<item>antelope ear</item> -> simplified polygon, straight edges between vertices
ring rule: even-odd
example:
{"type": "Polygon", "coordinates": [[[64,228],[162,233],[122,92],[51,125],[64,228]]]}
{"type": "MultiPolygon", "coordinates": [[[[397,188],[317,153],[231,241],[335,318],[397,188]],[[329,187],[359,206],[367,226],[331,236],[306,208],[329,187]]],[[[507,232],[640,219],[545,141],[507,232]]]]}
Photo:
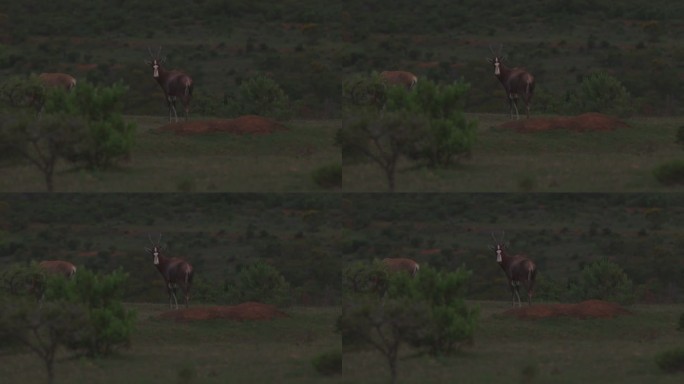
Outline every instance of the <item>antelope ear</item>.
{"type": "Polygon", "coordinates": [[[498,59],[503,62],[505,60],[505,56],[502,56],[498,59]]]}
{"type": "Polygon", "coordinates": [[[485,59],[491,64],[495,63],[494,62],[494,60],[490,58],[485,59]]]}
{"type": "Polygon", "coordinates": [[[148,253],[152,253],[152,250],[146,247],[144,248],[148,253]]]}

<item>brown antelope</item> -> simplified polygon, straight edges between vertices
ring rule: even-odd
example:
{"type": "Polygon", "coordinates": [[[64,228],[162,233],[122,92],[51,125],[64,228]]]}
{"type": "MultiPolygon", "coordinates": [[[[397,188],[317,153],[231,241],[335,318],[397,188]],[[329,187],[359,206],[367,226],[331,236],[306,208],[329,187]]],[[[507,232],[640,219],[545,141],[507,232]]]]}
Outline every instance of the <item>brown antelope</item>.
{"type": "Polygon", "coordinates": [[[38,77],[43,84],[48,87],[62,88],[67,91],[71,91],[75,87],[77,82],[75,78],[69,74],[61,73],[41,73],[38,77]]]}
{"type": "Polygon", "coordinates": [[[403,272],[408,273],[411,277],[415,277],[419,269],[419,264],[413,260],[408,258],[386,258],[382,260],[383,263],[390,272],[403,272]]]}
{"type": "Polygon", "coordinates": [[[519,255],[509,256],[507,253],[503,244],[503,235],[501,242],[498,242],[492,233],[494,239],[496,244],[495,249],[498,263],[505,272],[512,295],[513,306],[515,306],[516,298],[517,297],[518,306],[521,307],[520,288],[521,283],[525,286],[528,297],[528,304],[531,305],[533,291],[537,269],[535,263],[526,257],[519,255]]]}
{"type": "Polygon", "coordinates": [[[66,278],[73,278],[77,270],[77,269],[72,263],[60,260],[49,260],[47,261],[43,261],[38,264],[39,268],[43,270],[48,273],[64,276],[66,278]]]}
{"type": "MultiPolygon", "coordinates": [[[[145,248],[145,250],[153,256],[153,262],[163,277],[166,285],[169,298],[169,307],[172,308],[172,298],[175,303],[176,310],[178,307],[176,292],[177,285],[183,289],[186,309],[189,305],[189,291],[192,283],[193,275],[193,267],[187,262],[179,258],[169,258],[165,257],[161,254],[162,248],[151,239],[151,236],[148,235],[152,244],[152,248],[145,248]]],[[[158,242],[158,244],[161,240],[161,233],[158,242]]]]}
{"type": "Polygon", "coordinates": [[[179,98],[184,107],[185,113],[185,120],[188,121],[189,107],[193,89],[193,81],[191,77],[181,71],[175,70],[166,71],[162,66],[165,60],[159,57],[161,50],[161,46],[156,55],[153,55],[151,50],[147,48],[152,60],[145,62],[153,68],[153,77],[161,87],[164,93],[169,109],[169,121],[170,123],[172,110],[177,123],[178,121],[177,111],[175,105],[177,98],[179,98]]]}
{"type": "Polygon", "coordinates": [[[417,77],[413,74],[409,72],[405,71],[384,71],[380,73],[381,79],[387,84],[391,86],[395,85],[402,86],[410,90],[414,88],[417,83],[417,77]]]}
{"type": "Polygon", "coordinates": [[[515,109],[516,119],[520,119],[517,106],[517,100],[520,95],[525,103],[527,118],[530,118],[530,105],[535,86],[535,80],[533,75],[521,68],[508,68],[503,64],[504,58],[501,54],[502,45],[500,45],[498,54],[494,52],[490,45],[490,50],[495,57],[487,60],[494,66],[494,73],[505,89],[509,105],[510,116],[513,117],[513,111],[515,109]]]}

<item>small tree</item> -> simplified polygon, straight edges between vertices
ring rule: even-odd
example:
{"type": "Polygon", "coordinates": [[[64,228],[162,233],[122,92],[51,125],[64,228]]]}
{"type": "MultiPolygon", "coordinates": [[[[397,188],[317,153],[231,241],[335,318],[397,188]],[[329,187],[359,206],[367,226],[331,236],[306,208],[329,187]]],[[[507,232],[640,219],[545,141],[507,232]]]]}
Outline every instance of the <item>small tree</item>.
{"type": "Polygon", "coordinates": [[[467,307],[464,300],[465,289],[470,273],[461,268],[455,272],[436,271],[428,267],[421,268],[416,277],[412,278],[406,274],[379,273],[382,269],[377,261],[374,265],[364,267],[359,264],[353,265],[344,270],[345,304],[338,325],[345,348],[357,344],[366,344],[383,354],[387,361],[393,383],[396,382],[398,353],[402,345],[409,344],[416,348],[426,350],[433,354],[449,354],[455,352],[461,344],[472,341],[477,312],[467,307]]]}
{"type": "Polygon", "coordinates": [[[124,309],[121,300],[128,275],[120,270],[115,271],[107,275],[98,275],[81,267],[73,279],[49,278],[45,294],[45,301],[60,300],[65,300],[71,303],[81,305],[87,309],[88,324],[82,328],[84,333],[82,337],[70,341],[69,348],[77,350],[85,350],[88,356],[107,356],[120,347],[125,347],[129,345],[135,319],[134,311],[124,309]]]}
{"type": "Polygon", "coordinates": [[[44,114],[65,115],[81,118],[84,122],[85,128],[81,139],[78,144],[67,147],[64,152],[64,157],[71,162],[83,164],[90,169],[105,169],[110,167],[115,160],[128,156],[134,144],[135,130],[135,124],[125,122],[121,114],[123,106],[123,100],[128,88],[119,83],[108,87],[96,87],[86,82],[81,82],[73,91],[68,93],[58,90],[49,90],[44,109],[44,114]]]}
{"type": "Polygon", "coordinates": [[[58,116],[48,115],[39,118],[27,115],[2,115],[0,119],[0,140],[9,148],[27,160],[41,171],[43,175],[48,192],[54,192],[54,171],[59,159],[63,157],[82,142],[84,125],[80,119],[62,115],[58,116]]]}
{"type": "Polygon", "coordinates": [[[15,299],[0,300],[0,340],[17,342],[27,347],[44,361],[47,373],[47,383],[54,383],[54,360],[59,347],[67,345],[83,337],[83,330],[88,326],[88,315],[82,306],[62,301],[45,302],[40,305],[34,301],[15,299]]]}

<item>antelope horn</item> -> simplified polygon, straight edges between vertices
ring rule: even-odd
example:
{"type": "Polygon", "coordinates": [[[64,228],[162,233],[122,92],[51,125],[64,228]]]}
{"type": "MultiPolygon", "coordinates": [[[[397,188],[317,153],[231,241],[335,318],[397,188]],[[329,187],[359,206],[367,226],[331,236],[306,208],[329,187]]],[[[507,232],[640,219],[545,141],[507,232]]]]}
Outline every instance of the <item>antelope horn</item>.
{"type": "Polygon", "coordinates": [[[499,46],[498,55],[496,56],[501,56],[502,47],[503,47],[502,43],[501,42],[499,46]]]}
{"type": "Polygon", "coordinates": [[[148,47],[148,51],[150,55],[151,58],[154,59],[155,59],[155,58],[149,46],[148,47]]]}
{"type": "Polygon", "coordinates": [[[498,242],[495,236],[494,232],[492,232],[491,235],[495,243],[498,244],[498,242]]]}
{"type": "Polygon", "coordinates": [[[161,245],[161,239],[162,235],[163,234],[159,233],[159,237],[158,244],[161,245]]]}
{"type": "Polygon", "coordinates": [[[153,246],[155,245],[155,244],[152,239],[151,236],[152,235],[148,233],[148,237],[153,246]]]}
{"type": "Polygon", "coordinates": [[[491,53],[495,56],[497,56],[497,55],[493,50],[491,45],[490,43],[489,48],[491,53]]]}
{"type": "Polygon", "coordinates": [[[159,46],[158,52],[157,54],[157,58],[160,58],[161,50],[162,50],[162,46],[159,46]]]}

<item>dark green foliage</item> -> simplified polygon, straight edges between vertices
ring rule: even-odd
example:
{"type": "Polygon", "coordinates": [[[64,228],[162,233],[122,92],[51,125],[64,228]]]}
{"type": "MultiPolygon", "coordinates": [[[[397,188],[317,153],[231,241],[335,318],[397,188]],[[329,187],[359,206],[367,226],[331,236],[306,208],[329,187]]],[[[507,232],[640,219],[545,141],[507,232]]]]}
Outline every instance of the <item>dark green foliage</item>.
{"type": "Polygon", "coordinates": [[[87,312],[83,306],[62,300],[38,303],[34,300],[24,300],[16,298],[0,298],[0,338],[4,345],[16,343],[26,347],[44,361],[48,377],[47,383],[52,383],[54,379],[54,372],[53,365],[56,353],[60,347],[69,345],[82,339],[89,324],[87,312]]]}
{"type": "Polygon", "coordinates": [[[320,354],[316,356],[312,359],[312,364],[316,371],[325,376],[330,376],[340,374],[342,373],[342,354],[341,350],[335,350],[333,351],[325,352],[320,354]]]}
{"type": "Polygon", "coordinates": [[[93,273],[84,268],[80,268],[73,279],[53,278],[49,279],[45,295],[45,301],[63,300],[86,308],[88,315],[88,325],[84,327],[82,337],[67,344],[71,349],[84,350],[88,356],[105,356],[109,355],[119,348],[126,347],[130,344],[135,318],[135,313],[124,308],[121,302],[128,275],[121,270],[115,271],[107,275],[93,273]]]}
{"type": "Polygon", "coordinates": [[[684,313],[682,313],[679,318],[678,323],[677,331],[684,331],[684,313]]]}
{"type": "Polygon", "coordinates": [[[44,85],[37,76],[31,76],[27,78],[23,76],[12,76],[0,84],[0,101],[4,109],[9,108],[30,108],[39,109],[45,101],[46,94],[46,90],[44,85]]]}
{"type": "Polygon", "coordinates": [[[135,124],[124,122],[121,112],[128,88],[120,83],[109,86],[96,87],[86,82],[81,82],[69,93],[57,90],[48,92],[44,112],[48,114],[73,116],[83,119],[86,128],[79,145],[70,147],[64,155],[67,160],[77,163],[81,163],[92,169],[105,169],[109,167],[117,160],[129,155],[134,143],[135,131],[135,124]]]}
{"type": "Polygon", "coordinates": [[[684,126],[680,126],[677,131],[676,136],[676,142],[679,144],[684,148],[684,126]]]}
{"type": "Polygon", "coordinates": [[[603,72],[596,72],[584,78],[578,89],[570,94],[568,105],[569,112],[577,114],[591,112],[597,112],[619,116],[629,116],[633,111],[631,96],[626,89],[618,79],[603,72]]]}
{"type": "Polygon", "coordinates": [[[471,149],[475,142],[477,123],[473,121],[468,121],[463,113],[465,102],[465,97],[470,87],[468,84],[460,82],[449,85],[438,85],[428,80],[421,81],[410,91],[402,87],[391,87],[387,93],[386,111],[405,112],[412,116],[422,116],[425,120],[426,124],[422,129],[420,140],[412,141],[406,151],[408,156],[414,160],[425,161],[432,167],[448,167],[456,157],[469,154],[471,149]]]}
{"type": "Polygon", "coordinates": [[[670,186],[679,185],[684,185],[684,160],[673,160],[673,161],[660,165],[654,169],[653,173],[655,178],[662,184],[670,186]]]}
{"type": "Polygon", "coordinates": [[[313,171],[311,176],[314,182],[318,185],[327,189],[342,188],[342,168],[341,164],[331,164],[329,165],[321,166],[313,171]]]}
{"type": "Polygon", "coordinates": [[[292,116],[292,107],[288,97],[283,90],[272,78],[260,74],[243,81],[238,88],[234,102],[240,115],[248,115],[250,114],[274,118],[280,120],[289,120],[292,116]]]}
{"type": "Polygon", "coordinates": [[[578,301],[593,299],[607,300],[625,304],[633,303],[636,297],[632,281],[618,264],[612,262],[604,259],[592,263],[584,267],[577,280],[569,282],[569,289],[571,297],[578,301]]]}
{"type": "Polygon", "coordinates": [[[241,269],[234,280],[227,282],[229,295],[238,303],[254,301],[282,306],[290,304],[291,296],[291,290],[290,285],[278,270],[262,261],[258,261],[241,269]]]}
{"type": "Polygon", "coordinates": [[[656,363],[660,369],[666,372],[671,373],[684,372],[684,348],[676,348],[664,351],[656,355],[655,359],[656,363]]]}

